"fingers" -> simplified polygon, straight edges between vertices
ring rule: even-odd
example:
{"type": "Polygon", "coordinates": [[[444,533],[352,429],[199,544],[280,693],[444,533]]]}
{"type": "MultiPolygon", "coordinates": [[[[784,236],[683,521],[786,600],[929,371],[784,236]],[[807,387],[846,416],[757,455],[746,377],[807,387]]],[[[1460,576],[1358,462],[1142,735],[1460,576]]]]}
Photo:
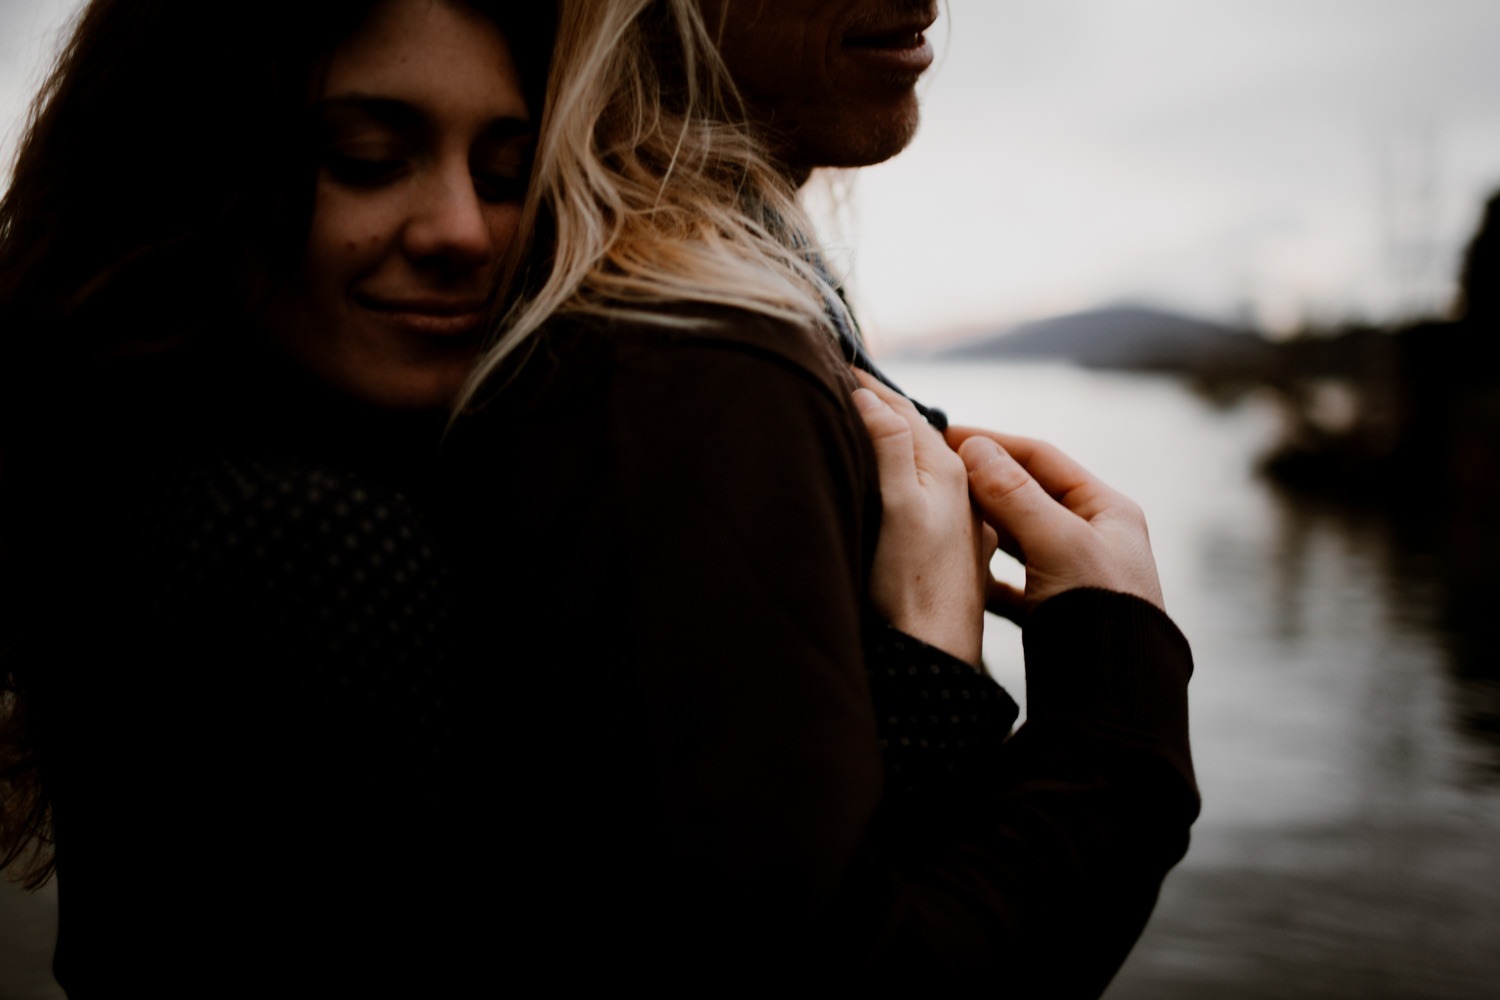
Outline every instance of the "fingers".
{"type": "MultiPolygon", "coordinates": [[[[1023,622],[1026,610],[1023,591],[990,575],[987,586],[985,606],[987,610],[1018,624],[1023,622]]],[[[987,523],[982,523],[982,556],[984,565],[988,566],[998,547],[1003,547],[995,529],[987,523]]],[[[1014,547],[1014,540],[1007,539],[1010,545],[1014,547]]]]}
{"type": "Polygon", "coordinates": [[[1022,590],[1002,581],[991,579],[986,604],[986,610],[1019,625],[1024,623],[1027,611],[1027,604],[1022,590]]]}
{"type": "Polygon", "coordinates": [[[988,439],[998,444],[1036,479],[1050,495],[1058,496],[1095,481],[1090,473],[1075,461],[1051,444],[1030,438],[965,427],[950,427],[945,435],[956,450],[967,440],[974,438],[988,439]]]}
{"type": "Polygon", "coordinates": [[[964,442],[974,439],[986,439],[1000,445],[1048,494],[1080,517],[1091,520],[1106,511],[1129,503],[1124,498],[1055,446],[1035,439],[968,427],[950,427],[944,436],[955,449],[961,449],[964,442]]]}
{"type": "Polygon", "coordinates": [[[945,461],[953,450],[942,437],[927,421],[909,399],[864,371],[856,368],[854,373],[863,387],[873,393],[908,423],[912,430],[918,463],[923,469],[931,469],[935,464],[945,461]]]}
{"type": "MultiPolygon", "coordinates": [[[[965,487],[966,473],[962,463],[942,435],[931,426],[909,399],[862,370],[853,369],[864,390],[873,394],[898,417],[905,421],[910,431],[912,448],[911,457],[902,468],[915,464],[915,474],[918,484],[942,483],[949,488],[962,491],[965,487]]],[[[899,457],[892,451],[884,452],[877,450],[877,458],[881,467],[881,480],[883,491],[886,484],[887,458],[899,457]]],[[[856,390],[857,397],[862,390],[856,390]]]]}
{"type": "Polygon", "coordinates": [[[925,421],[908,398],[897,392],[864,370],[857,368],[851,368],[862,387],[876,394],[879,398],[909,421],[925,421]]]}
{"type": "MultiPolygon", "coordinates": [[[[960,455],[968,471],[972,500],[995,530],[1004,549],[1008,533],[1026,567],[1025,604],[1031,606],[1074,587],[1096,587],[1135,595],[1163,608],[1161,592],[1143,515],[1133,502],[1109,489],[1052,446],[1020,437],[962,430],[958,434],[960,455]],[[1011,453],[1009,445],[1014,444],[1020,454],[1011,453]]],[[[989,602],[995,612],[1010,617],[1015,605],[1013,588],[992,587],[989,602]]]]}
{"type": "Polygon", "coordinates": [[[995,529],[990,525],[981,521],[979,525],[980,532],[981,555],[986,564],[993,557],[999,546],[999,538],[995,529]]]}
{"type": "Polygon", "coordinates": [[[1069,528],[1076,516],[1059,505],[1009,452],[988,436],[976,435],[965,439],[960,448],[960,455],[968,470],[971,497],[982,513],[986,522],[995,528],[1003,546],[1008,535],[1018,551],[1010,553],[1025,561],[1029,541],[1040,536],[1056,534],[1069,528]]]}
{"type": "Polygon", "coordinates": [[[881,492],[887,503],[894,502],[907,495],[917,487],[914,438],[910,424],[890,406],[868,388],[856,389],[853,395],[854,403],[864,422],[876,454],[878,475],[881,492]]]}

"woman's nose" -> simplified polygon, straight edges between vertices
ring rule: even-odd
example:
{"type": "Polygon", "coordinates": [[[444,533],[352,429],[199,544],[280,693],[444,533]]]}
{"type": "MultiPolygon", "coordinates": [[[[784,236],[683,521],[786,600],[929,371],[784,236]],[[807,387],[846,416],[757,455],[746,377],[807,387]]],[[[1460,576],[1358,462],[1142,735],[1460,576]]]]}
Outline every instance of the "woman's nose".
{"type": "Polygon", "coordinates": [[[450,265],[481,267],[493,261],[495,248],[485,204],[476,191],[467,163],[431,170],[415,194],[415,204],[404,234],[405,251],[414,261],[443,261],[450,265]]]}

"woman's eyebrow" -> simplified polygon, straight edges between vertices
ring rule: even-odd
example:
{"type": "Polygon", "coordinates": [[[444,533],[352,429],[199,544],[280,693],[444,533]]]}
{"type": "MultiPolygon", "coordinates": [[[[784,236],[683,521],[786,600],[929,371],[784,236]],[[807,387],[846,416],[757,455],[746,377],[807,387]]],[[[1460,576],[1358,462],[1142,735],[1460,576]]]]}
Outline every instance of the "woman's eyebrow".
{"type": "MultiPolygon", "coordinates": [[[[317,109],[324,120],[363,119],[397,130],[408,131],[429,127],[429,116],[417,106],[399,99],[359,94],[347,94],[323,99],[317,103],[317,109]]],[[[506,139],[534,134],[534,125],[529,119],[517,116],[497,118],[485,126],[484,133],[486,139],[506,139]]]]}
{"type": "Polygon", "coordinates": [[[425,127],[427,118],[415,107],[407,102],[396,99],[353,94],[322,99],[317,105],[317,109],[323,120],[356,119],[366,119],[391,128],[405,131],[425,127]]]}
{"type": "Polygon", "coordinates": [[[518,138],[535,139],[535,127],[529,119],[508,117],[496,119],[485,127],[481,138],[486,141],[508,141],[518,138]]]}

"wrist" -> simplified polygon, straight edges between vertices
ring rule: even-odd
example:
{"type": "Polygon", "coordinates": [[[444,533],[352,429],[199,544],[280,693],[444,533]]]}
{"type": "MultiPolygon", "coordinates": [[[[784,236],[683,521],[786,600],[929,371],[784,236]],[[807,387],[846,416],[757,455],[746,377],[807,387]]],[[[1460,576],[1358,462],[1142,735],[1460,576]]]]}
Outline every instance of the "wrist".
{"type": "Polygon", "coordinates": [[[891,627],[970,665],[979,668],[982,660],[983,610],[977,608],[968,613],[950,607],[927,609],[900,609],[886,617],[891,627]]]}

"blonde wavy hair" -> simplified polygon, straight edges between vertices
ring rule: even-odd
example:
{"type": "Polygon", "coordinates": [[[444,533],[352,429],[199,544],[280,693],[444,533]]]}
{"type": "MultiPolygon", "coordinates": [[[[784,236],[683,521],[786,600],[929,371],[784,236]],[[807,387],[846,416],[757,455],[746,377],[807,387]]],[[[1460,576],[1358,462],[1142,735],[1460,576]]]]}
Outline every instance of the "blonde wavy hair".
{"type": "Polygon", "coordinates": [[[767,138],[753,126],[703,16],[699,3],[731,0],[560,0],[558,32],[530,188],[521,217],[519,239],[502,278],[502,298],[509,303],[497,339],[482,358],[459,399],[462,408],[500,364],[555,314],[592,315],[661,324],[702,322],[659,310],[662,303],[686,301],[734,307],[833,332],[828,310],[843,306],[815,260],[811,225],[797,200],[797,187],[773,158],[767,138]]]}

